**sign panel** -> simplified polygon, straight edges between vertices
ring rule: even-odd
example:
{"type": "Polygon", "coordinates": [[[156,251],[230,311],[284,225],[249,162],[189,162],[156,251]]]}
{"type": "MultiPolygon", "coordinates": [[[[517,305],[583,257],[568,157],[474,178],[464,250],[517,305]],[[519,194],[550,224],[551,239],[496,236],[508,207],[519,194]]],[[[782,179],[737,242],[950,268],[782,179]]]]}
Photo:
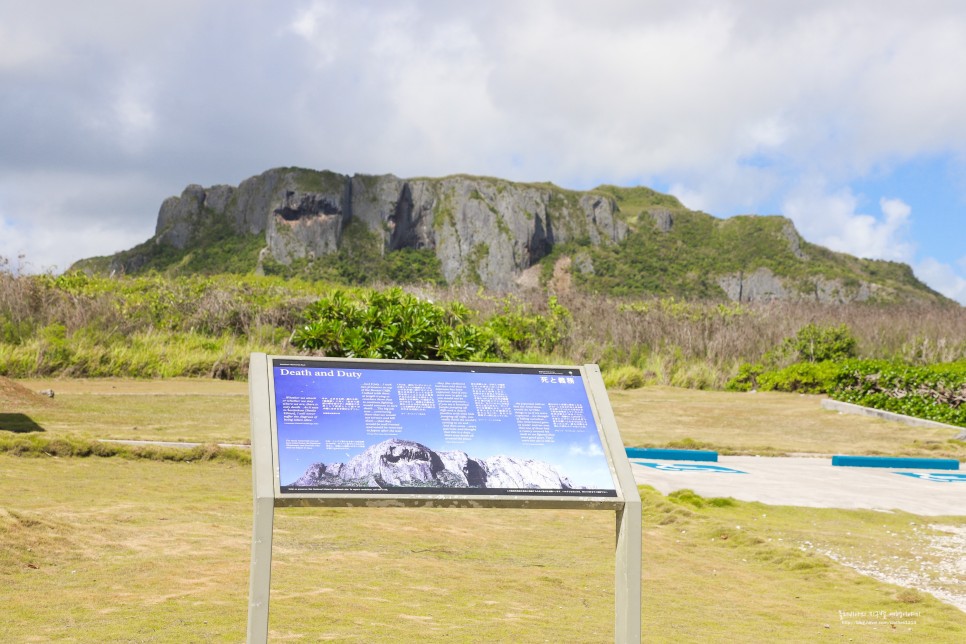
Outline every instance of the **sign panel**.
{"type": "Polygon", "coordinates": [[[272,417],[275,425],[275,459],[279,495],[405,495],[617,497],[614,470],[606,452],[581,368],[318,359],[271,358],[272,417]]]}

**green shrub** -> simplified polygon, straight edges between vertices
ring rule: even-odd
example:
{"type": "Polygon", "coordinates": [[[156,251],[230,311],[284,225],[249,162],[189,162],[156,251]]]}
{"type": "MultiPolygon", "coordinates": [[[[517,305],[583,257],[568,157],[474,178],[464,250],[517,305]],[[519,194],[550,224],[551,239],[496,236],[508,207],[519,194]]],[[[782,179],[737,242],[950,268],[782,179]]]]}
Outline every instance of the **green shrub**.
{"type": "Polygon", "coordinates": [[[544,315],[528,312],[520,301],[507,297],[503,302],[502,313],[494,316],[489,320],[487,326],[505,346],[502,353],[506,354],[511,351],[522,352],[537,350],[547,354],[551,353],[568,337],[572,318],[570,312],[558,302],[557,297],[551,296],[548,300],[548,314],[544,315]]]}
{"type": "Polygon", "coordinates": [[[612,389],[618,389],[623,390],[640,388],[645,385],[644,375],[641,369],[630,366],[623,366],[613,370],[610,370],[603,374],[603,379],[606,387],[612,389]]]}
{"type": "Polygon", "coordinates": [[[775,391],[794,392],[815,394],[828,392],[834,385],[837,376],[841,367],[839,363],[831,361],[821,362],[802,362],[793,364],[781,369],[761,373],[758,377],[758,388],[764,391],[775,391]]]}
{"type": "Polygon", "coordinates": [[[725,389],[731,391],[738,391],[745,392],[759,389],[759,379],[766,368],[760,363],[744,363],[739,367],[738,372],[733,378],[726,383],[725,389]]]}
{"type": "Polygon", "coordinates": [[[782,347],[800,360],[808,362],[818,362],[843,360],[856,357],[857,342],[848,326],[844,323],[837,326],[822,326],[811,323],[799,329],[794,338],[786,339],[782,347]]]}
{"type": "Polygon", "coordinates": [[[430,360],[487,360],[496,357],[496,346],[490,331],[466,322],[471,311],[457,303],[445,307],[420,299],[396,287],[382,292],[372,291],[355,300],[346,291],[337,291],[309,306],[306,312],[306,323],[293,334],[292,343],[300,349],[314,351],[326,356],[343,357],[430,360]]]}
{"type": "Polygon", "coordinates": [[[835,379],[835,384],[829,395],[834,399],[892,412],[959,426],[966,426],[966,361],[917,367],[903,363],[880,361],[850,361],[842,366],[835,379]]]}
{"type": "Polygon", "coordinates": [[[760,363],[746,363],[740,366],[737,374],[724,387],[732,391],[769,390],[808,393],[825,393],[833,386],[838,369],[838,362],[856,357],[857,342],[847,325],[825,326],[809,323],[799,329],[794,337],[787,338],[775,348],[767,352],[760,363]]]}
{"type": "Polygon", "coordinates": [[[379,276],[383,280],[409,284],[424,283],[429,283],[440,286],[446,284],[442,272],[442,264],[432,249],[420,249],[404,248],[398,250],[385,253],[383,274],[379,276]]]}
{"type": "Polygon", "coordinates": [[[20,344],[34,333],[34,327],[30,322],[24,321],[16,321],[4,318],[0,318],[0,343],[16,344],[20,344]]]}
{"type": "Polygon", "coordinates": [[[67,339],[67,331],[65,326],[61,324],[50,324],[39,331],[39,350],[37,354],[37,366],[43,365],[43,373],[54,373],[68,367],[71,363],[73,355],[72,349],[67,339]]]}
{"type": "Polygon", "coordinates": [[[822,362],[798,362],[779,369],[768,369],[759,364],[745,364],[740,367],[738,374],[727,383],[726,389],[732,391],[749,391],[753,390],[793,392],[815,394],[828,393],[834,386],[842,364],[834,361],[824,361],[822,362]]]}
{"type": "Polygon", "coordinates": [[[710,365],[703,361],[688,361],[687,363],[680,366],[671,374],[670,381],[671,386],[704,390],[712,388],[715,384],[716,376],[715,370],[710,365]]]}

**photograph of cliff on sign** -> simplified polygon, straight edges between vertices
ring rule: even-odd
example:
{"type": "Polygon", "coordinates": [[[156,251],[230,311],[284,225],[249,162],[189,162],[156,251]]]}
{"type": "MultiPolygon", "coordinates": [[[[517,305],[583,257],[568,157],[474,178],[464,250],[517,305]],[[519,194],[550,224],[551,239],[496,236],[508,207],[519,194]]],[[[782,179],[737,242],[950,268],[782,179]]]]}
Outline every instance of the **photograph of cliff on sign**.
{"type": "Polygon", "coordinates": [[[460,450],[438,452],[416,442],[397,439],[390,439],[370,447],[345,463],[316,463],[310,466],[302,476],[285,486],[285,491],[296,491],[303,488],[373,488],[395,490],[410,488],[430,489],[437,488],[449,489],[472,488],[477,489],[572,490],[587,486],[574,486],[567,477],[561,475],[552,464],[500,455],[485,459],[477,459],[460,450]]]}

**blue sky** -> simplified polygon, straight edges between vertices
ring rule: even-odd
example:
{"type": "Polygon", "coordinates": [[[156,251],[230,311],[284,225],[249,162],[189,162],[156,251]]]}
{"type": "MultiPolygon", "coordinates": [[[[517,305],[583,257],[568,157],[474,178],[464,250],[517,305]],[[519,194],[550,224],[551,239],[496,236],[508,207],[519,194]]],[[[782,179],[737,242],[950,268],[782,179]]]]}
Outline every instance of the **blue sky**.
{"type": "Polygon", "coordinates": [[[966,77],[959,69],[966,58],[966,4],[948,1],[747,1],[543,0],[464,3],[444,0],[350,1],[169,0],[152,4],[117,0],[0,2],[0,255],[33,271],[62,270],[77,259],[124,250],[151,236],[162,199],[180,193],[187,184],[234,184],[272,167],[293,165],[349,173],[392,173],[402,177],[471,173],[585,189],[603,183],[647,186],[675,194],[688,206],[721,217],[747,213],[787,215],[807,240],[856,255],[907,262],[931,287],[966,304],[966,77]]]}

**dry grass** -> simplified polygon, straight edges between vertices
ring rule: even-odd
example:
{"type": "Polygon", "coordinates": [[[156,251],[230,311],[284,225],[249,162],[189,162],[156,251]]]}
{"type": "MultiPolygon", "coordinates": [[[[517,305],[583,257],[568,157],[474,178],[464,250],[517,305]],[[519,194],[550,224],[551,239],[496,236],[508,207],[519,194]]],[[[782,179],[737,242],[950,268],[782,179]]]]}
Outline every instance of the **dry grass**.
{"type": "MultiPolygon", "coordinates": [[[[948,605],[937,605],[931,596],[898,586],[877,583],[815,552],[816,543],[831,551],[849,551],[853,557],[869,560],[901,557],[909,567],[940,569],[923,561],[921,533],[928,529],[921,519],[909,514],[768,506],[758,503],[729,502],[697,508],[688,505],[689,494],[679,495],[680,504],[645,490],[646,515],[644,533],[646,594],[644,616],[648,642],[762,641],[809,642],[820,640],[871,642],[960,642],[966,634],[966,615],[948,605]],[[849,613],[883,614],[916,612],[917,616],[884,618],[885,624],[859,624],[860,619],[842,616],[849,613]]],[[[964,527],[966,518],[943,518],[943,523],[964,527]]]]}
{"type": "MultiPolygon", "coordinates": [[[[723,453],[772,455],[788,453],[922,455],[966,459],[966,444],[950,441],[959,431],[916,427],[867,417],[845,415],[821,409],[820,397],[776,392],[744,393],[701,391],[660,386],[610,392],[610,399],[626,446],[685,446],[715,448],[723,453]]],[[[135,439],[216,443],[243,443],[249,440],[247,383],[194,379],[149,380],[101,379],[18,380],[30,392],[51,388],[57,393],[53,400],[29,395],[15,406],[8,403],[1,409],[26,415],[50,437],[68,434],[83,438],[135,439]]]]}
{"type": "MultiPolygon", "coordinates": [[[[535,523],[518,511],[289,509],[276,512],[272,621],[273,640],[293,637],[340,641],[424,641],[447,637],[457,641],[606,641],[612,637],[613,585],[612,555],[613,515],[609,513],[543,512],[535,523]],[[565,529],[568,542],[550,546],[565,529]]],[[[0,633],[2,641],[81,639],[88,641],[242,641],[245,629],[251,505],[248,468],[70,459],[46,461],[4,457],[0,482],[5,497],[16,490],[19,500],[0,511],[0,569],[4,578],[0,595],[6,614],[0,633]]]]}
{"type": "Polygon", "coordinates": [[[0,484],[6,500],[0,518],[0,570],[5,617],[0,622],[0,641],[236,641],[246,601],[248,526],[245,480],[248,468],[181,466],[113,459],[23,459],[4,457],[0,484]]]}
{"type": "Polygon", "coordinates": [[[248,383],[243,381],[230,381],[200,378],[134,379],[126,378],[57,378],[53,379],[20,379],[15,382],[32,392],[48,389],[54,390],[57,397],[64,394],[75,395],[164,395],[183,396],[187,395],[212,397],[231,396],[248,396],[248,383]]]}
{"type": "Polygon", "coordinates": [[[51,380],[23,380],[18,382],[32,391],[53,389],[56,397],[47,404],[37,405],[26,399],[17,410],[27,415],[44,430],[44,436],[69,435],[90,439],[103,438],[137,440],[156,440],[213,443],[248,443],[250,431],[247,383],[199,379],[141,380],[119,379],[55,379],[51,380]]]}
{"type": "Polygon", "coordinates": [[[687,390],[668,387],[648,387],[636,390],[610,391],[609,396],[626,446],[685,446],[689,443],[731,454],[752,454],[767,455],[801,453],[824,454],[879,454],[912,456],[923,455],[965,459],[966,443],[951,440],[959,433],[958,429],[912,427],[904,424],[867,417],[841,414],[821,408],[819,396],[773,392],[741,393],[687,390]]]}
{"type": "MultiPolygon", "coordinates": [[[[246,622],[251,513],[250,469],[228,463],[165,463],[93,458],[22,458],[0,455],[0,601],[4,606],[0,641],[242,641],[246,622]]],[[[272,639],[375,642],[390,641],[605,642],[613,639],[613,515],[607,512],[574,511],[279,509],[276,514],[271,623],[272,639]]],[[[808,640],[829,636],[866,642],[960,641],[966,633],[966,615],[926,594],[861,576],[849,567],[895,557],[927,566],[932,555],[920,537],[933,529],[913,515],[777,507],[735,502],[693,508],[688,494],[667,498],[645,487],[644,629],[649,642],[808,640]],[[839,611],[916,611],[915,625],[858,625],[842,619],[839,611]]],[[[924,430],[822,411],[814,397],[779,394],[731,394],[660,388],[610,393],[627,444],[662,444],[685,437],[741,447],[762,444],[779,451],[834,451],[851,443],[896,452],[924,430]]],[[[47,433],[91,436],[143,421],[145,435],[237,440],[248,435],[245,384],[210,381],[67,381],[25,381],[29,389],[53,387],[59,393],[53,401],[20,400],[18,409],[42,420],[47,433]]],[[[963,518],[930,518],[929,523],[963,530],[963,518]]]]}
{"type": "Polygon", "coordinates": [[[810,323],[822,326],[848,325],[858,342],[858,352],[861,357],[896,358],[920,364],[952,361],[966,357],[966,307],[881,306],[860,304],[830,305],[802,302],[776,302],[753,304],[694,302],[641,298],[633,300],[575,293],[561,297],[561,303],[573,313],[574,327],[569,343],[564,352],[581,362],[594,362],[606,367],[627,363],[643,368],[648,357],[657,354],[668,360],[704,362],[725,373],[733,365],[744,361],[753,362],[810,323]]]}
{"type": "MultiPolygon", "coordinates": [[[[613,516],[610,512],[489,510],[279,509],[276,518],[270,630],[272,639],[353,642],[605,642],[613,640],[613,516]]],[[[251,508],[249,469],[232,465],[131,462],[114,459],[21,459],[0,455],[0,600],[5,608],[0,631],[1,641],[240,642],[245,633],[251,508]]],[[[865,642],[961,641],[966,632],[966,614],[929,597],[866,578],[820,555],[802,551],[802,539],[874,553],[881,546],[887,554],[908,552],[911,515],[769,507],[749,502],[692,508],[645,488],[643,629],[649,642],[750,641],[806,642],[826,636],[865,642]],[[866,627],[842,622],[838,611],[918,611],[916,625],[866,627]]]]}

